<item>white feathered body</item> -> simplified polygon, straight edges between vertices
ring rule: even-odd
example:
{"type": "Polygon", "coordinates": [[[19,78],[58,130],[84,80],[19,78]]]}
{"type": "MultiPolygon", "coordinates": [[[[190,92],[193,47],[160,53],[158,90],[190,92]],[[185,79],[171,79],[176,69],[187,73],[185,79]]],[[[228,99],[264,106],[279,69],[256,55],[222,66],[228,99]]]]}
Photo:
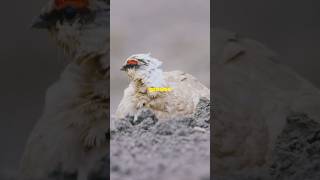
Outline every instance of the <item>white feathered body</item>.
{"type": "Polygon", "coordinates": [[[191,75],[180,71],[173,71],[169,72],[162,72],[154,78],[160,78],[162,83],[161,82],[161,87],[172,88],[172,90],[167,92],[149,92],[148,89],[150,86],[146,85],[149,83],[144,83],[144,78],[137,78],[131,81],[128,88],[125,89],[123,97],[118,107],[116,114],[117,118],[122,118],[128,115],[134,115],[140,108],[144,107],[152,109],[156,115],[160,119],[167,119],[182,116],[190,115],[193,113],[200,98],[203,97],[210,99],[210,93],[208,88],[204,86],[201,82],[191,75]]]}
{"type": "Polygon", "coordinates": [[[109,112],[108,91],[108,82],[102,74],[96,72],[98,64],[90,60],[88,63],[80,65],[71,63],[62,74],[60,80],[50,87],[47,92],[44,113],[33,130],[28,140],[21,164],[21,179],[32,180],[44,180],[49,177],[54,175],[55,172],[74,173],[79,173],[78,178],[86,179],[90,171],[93,171],[93,165],[106,155],[107,151],[107,140],[106,136],[108,125],[109,112]]]}
{"type": "Polygon", "coordinates": [[[319,120],[320,114],[320,92],[316,87],[289,68],[279,63],[276,55],[261,44],[255,41],[224,30],[215,29],[213,41],[213,72],[214,76],[213,91],[213,103],[215,106],[214,110],[213,147],[214,166],[216,174],[229,174],[236,171],[261,167],[267,165],[277,137],[282,130],[286,122],[286,118],[293,113],[306,113],[314,119],[319,120]]]}
{"type": "MultiPolygon", "coordinates": [[[[79,180],[86,180],[90,179],[90,174],[97,172],[97,166],[107,154],[108,146],[107,136],[109,124],[109,45],[108,23],[109,8],[106,0],[90,0],[90,13],[95,15],[90,20],[80,23],[81,16],[75,16],[74,22],[67,19],[59,20],[48,29],[58,44],[68,55],[69,59],[68,64],[62,73],[59,80],[50,87],[47,91],[43,113],[31,133],[26,146],[25,151],[22,157],[20,171],[20,180],[37,180],[58,179],[64,176],[73,175],[79,180]]],[[[44,11],[40,17],[55,11],[52,0],[42,9],[44,11]]]]}

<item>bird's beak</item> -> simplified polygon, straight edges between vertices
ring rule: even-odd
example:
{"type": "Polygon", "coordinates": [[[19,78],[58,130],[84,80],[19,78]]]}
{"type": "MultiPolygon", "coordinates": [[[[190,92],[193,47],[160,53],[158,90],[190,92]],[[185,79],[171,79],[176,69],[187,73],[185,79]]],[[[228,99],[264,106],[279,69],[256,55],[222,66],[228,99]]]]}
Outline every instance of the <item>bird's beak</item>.
{"type": "Polygon", "coordinates": [[[48,29],[50,27],[50,23],[43,17],[45,16],[37,16],[39,17],[35,17],[32,22],[31,27],[31,28],[40,29],[48,29]]]}

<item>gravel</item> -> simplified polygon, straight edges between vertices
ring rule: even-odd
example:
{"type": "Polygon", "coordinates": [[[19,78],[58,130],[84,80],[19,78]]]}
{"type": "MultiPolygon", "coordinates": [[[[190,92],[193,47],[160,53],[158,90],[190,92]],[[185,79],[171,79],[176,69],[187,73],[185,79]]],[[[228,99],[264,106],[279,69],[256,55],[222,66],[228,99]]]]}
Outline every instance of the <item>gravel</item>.
{"type": "Polygon", "coordinates": [[[305,114],[297,114],[287,118],[287,124],[278,138],[276,145],[274,149],[273,160],[271,167],[271,173],[275,180],[320,180],[320,123],[311,119],[305,114]]]}
{"type": "Polygon", "coordinates": [[[150,109],[142,109],[133,117],[128,117],[121,119],[115,121],[115,128],[111,132],[110,149],[111,165],[111,179],[114,180],[210,180],[210,127],[209,123],[210,115],[210,103],[208,99],[201,99],[193,116],[187,117],[183,117],[165,121],[158,120],[150,109]]]}

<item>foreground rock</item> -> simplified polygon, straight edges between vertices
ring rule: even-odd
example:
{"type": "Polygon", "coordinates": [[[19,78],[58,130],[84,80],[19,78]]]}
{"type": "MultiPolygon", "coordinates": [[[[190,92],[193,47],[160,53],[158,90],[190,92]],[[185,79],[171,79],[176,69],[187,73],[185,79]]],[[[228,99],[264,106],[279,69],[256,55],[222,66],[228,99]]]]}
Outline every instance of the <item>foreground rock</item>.
{"type": "Polygon", "coordinates": [[[153,112],[147,109],[141,109],[135,117],[129,117],[115,121],[115,129],[111,133],[111,154],[111,179],[116,180],[206,180],[210,180],[210,128],[209,124],[210,112],[210,107],[209,100],[201,99],[196,112],[193,117],[183,117],[163,122],[157,120],[153,112]]]}
{"type": "Polygon", "coordinates": [[[273,156],[273,162],[271,166],[271,173],[275,180],[316,180],[320,179],[320,123],[311,119],[305,114],[299,114],[287,118],[287,124],[279,137],[278,137],[273,156]]]}
{"type": "Polygon", "coordinates": [[[253,168],[248,170],[235,172],[236,173],[223,176],[215,176],[214,180],[320,180],[320,123],[311,119],[305,114],[297,114],[288,117],[286,123],[285,127],[277,139],[269,164],[263,168],[253,168]]]}

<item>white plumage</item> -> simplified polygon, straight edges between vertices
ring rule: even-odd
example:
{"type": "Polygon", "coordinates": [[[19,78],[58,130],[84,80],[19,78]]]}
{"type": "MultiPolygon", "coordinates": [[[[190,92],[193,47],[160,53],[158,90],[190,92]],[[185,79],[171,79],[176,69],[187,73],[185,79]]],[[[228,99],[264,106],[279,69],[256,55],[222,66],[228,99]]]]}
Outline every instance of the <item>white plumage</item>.
{"type": "Polygon", "coordinates": [[[256,41],[247,38],[241,37],[238,34],[218,29],[213,30],[213,73],[214,77],[213,90],[214,113],[213,144],[213,157],[214,161],[215,175],[222,174],[228,175],[228,174],[242,170],[248,170],[252,171],[252,169],[266,166],[269,162],[270,155],[277,137],[282,130],[285,124],[286,118],[293,113],[306,113],[315,119],[319,119],[320,115],[320,91],[309,82],[287,67],[279,63],[275,54],[256,41]]]}
{"type": "Polygon", "coordinates": [[[150,56],[150,54],[137,54],[129,57],[122,68],[127,72],[130,82],[129,87],[125,89],[123,97],[116,112],[117,118],[122,118],[128,115],[135,115],[138,110],[143,107],[149,108],[153,110],[158,118],[165,119],[181,116],[191,115],[194,111],[198,102],[201,97],[205,97],[209,99],[210,93],[208,88],[195,78],[189,74],[179,71],[163,72],[161,68],[162,62],[150,56]],[[151,87],[166,88],[172,88],[172,91],[164,92],[151,92],[147,90],[151,87]],[[130,66],[130,61],[136,61],[136,64],[130,66]]]}
{"type": "Polygon", "coordinates": [[[106,178],[109,170],[100,168],[106,168],[107,146],[107,140],[109,113],[109,51],[108,22],[109,8],[106,0],[90,0],[86,13],[81,12],[77,9],[71,6],[75,12],[74,14],[65,14],[64,10],[57,10],[52,0],[44,9],[39,20],[35,22],[35,27],[48,29],[57,42],[66,52],[70,59],[69,63],[61,75],[59,80],[48,89],[46,95],[44,112],[32,132],[28,140],[21,162],[20,175],[20,179],[26,180],[71,179],[86,180],[98,178],[106,178]]]}

